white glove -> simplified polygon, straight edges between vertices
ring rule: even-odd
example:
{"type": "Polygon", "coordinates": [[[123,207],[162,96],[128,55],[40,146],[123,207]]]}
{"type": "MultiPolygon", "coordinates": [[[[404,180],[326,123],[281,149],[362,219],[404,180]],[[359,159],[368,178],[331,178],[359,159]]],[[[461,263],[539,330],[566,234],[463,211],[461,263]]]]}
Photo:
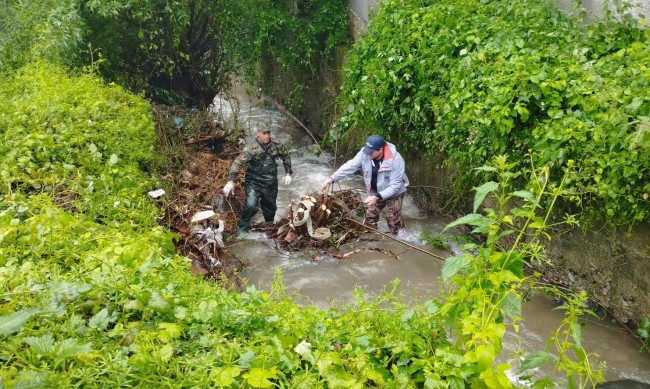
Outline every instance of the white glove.
{"type": "Polygon", "coordinates": [[[321,187],[322,192],[327,192],[330,186],[333,182],[334,181],[330,178],[324,182],[321,187]]]}
{"type": "Polygon", "coordinates": [[[291,175],[287,174],[284,181],[286,186],[290,185],[292,181],[291,175]]]}
{"type": "Polygon", "coordinates": [[[234,182],[232,181],[228,181],[226,185],[224,186],[223,191],[224,195],[227,197],[234,193],[234,182]]]}
{"type": "Polygon", "coordinates": [[[362,202],[366,205],[369,206],[373,206],[377,204],[378,198],[378,197],[373,195],[368,197],[362,202]]]}

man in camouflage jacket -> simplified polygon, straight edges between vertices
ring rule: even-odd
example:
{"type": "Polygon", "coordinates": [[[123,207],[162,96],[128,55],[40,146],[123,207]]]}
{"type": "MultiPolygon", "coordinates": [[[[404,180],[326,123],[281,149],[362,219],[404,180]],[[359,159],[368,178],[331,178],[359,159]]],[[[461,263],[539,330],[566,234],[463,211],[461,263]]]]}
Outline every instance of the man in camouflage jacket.
{"type": "Polygon", "coordinates": [[[284,181],[286,185],[290,185],[292,177],[291,159],[285,146],[271,138],[271,131],[269,127],[258,126],[255,141],[245,147],[243,151],[235,158],[229,172],[228,181],[222,190],[227,198],[234,190],[234,182],[242,168],[247,167],[244,186],[245,194],[244,206],[238,226],[240,232],[247,232],[249,228],[251,219],[257,213],[260,205],[265,222],[273,222],[277,208],[276,202],[278,190],[278,182],[277,173],[278,165],[275,160],[281,159],[286,173],[284,181]]]}

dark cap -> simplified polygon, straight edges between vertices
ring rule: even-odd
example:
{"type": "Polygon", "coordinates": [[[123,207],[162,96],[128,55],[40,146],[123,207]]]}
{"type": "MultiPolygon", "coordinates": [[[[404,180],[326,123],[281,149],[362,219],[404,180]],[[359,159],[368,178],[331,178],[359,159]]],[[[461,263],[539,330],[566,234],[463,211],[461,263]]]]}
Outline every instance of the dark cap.
{"type": "Polygon", "coordinates": [[[373,151],[380,149],[386,144],[386,142],[383,137],[382,137],[378,135],[370,135],[366,140],[365,147],[364,145],[363,151],[366,155],[370,155],[373,151]]]}

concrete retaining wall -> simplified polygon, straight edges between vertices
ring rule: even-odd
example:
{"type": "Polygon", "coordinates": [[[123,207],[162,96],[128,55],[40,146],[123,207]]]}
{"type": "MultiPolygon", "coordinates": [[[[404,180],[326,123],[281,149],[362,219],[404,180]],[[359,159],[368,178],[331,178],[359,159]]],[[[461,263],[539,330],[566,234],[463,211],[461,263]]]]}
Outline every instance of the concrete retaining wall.
{"type": "MultiPolygon", "coordinates": [[[[376,13],[381,0],[348,0],[351,16],[350,17],[353,31],[353,35],[357,40],[360,33],[367,31],[368,23],[376,13]]],[[[592,16],[597,17],[602,15],[603,4],[603,0],[582,0],[582,5],[592,16]]],[[[646,19],[650,19],[650,0],[631,0],[636,5],[631,12],[640,17],[645,16],[646,19]]],[[[562,8],[569,10],[574,6],[575,0],[558,0],[558,5],[562,8]]]]}

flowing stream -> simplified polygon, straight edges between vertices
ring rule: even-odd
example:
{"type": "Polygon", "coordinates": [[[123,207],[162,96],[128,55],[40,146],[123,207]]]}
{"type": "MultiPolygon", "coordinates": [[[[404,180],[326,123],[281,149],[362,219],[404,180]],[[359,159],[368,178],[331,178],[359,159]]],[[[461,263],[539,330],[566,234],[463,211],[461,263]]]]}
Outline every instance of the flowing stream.
{"type": "MultiPolygon", "coordinates": [[[[355,289],[361,288],[368,293],[377,293],[390,288],[391,281],[400,280],[398,292],[422,299],[437,295],[441,287],[442,260],[388,238],[370,234],[367,240],[339,248],[342,254],[361,247],[375,247],[389,250],[394,256],[375,251],[364,251],[339,259],[309,251],[290,253],[277,250],[273,242],[265,238],[262,233],[251,232],[242,236],[226,249],[248,264],[240,275],[245,282],[262,290],[269,290],[277,270],[281,270],[286,291],[297,295],[298,301],[325,309],[335,302],[351,298],[355,289]]],[[[238,112],[233,113],[232,102],[216,97],[214,108],[227,120],[236,118],[244,128],[253,129],[257,123],[273,120],[272,136],[290,147],[293,166],[293,183],[285,187],[282,178],[284,174],[283,167],[278,167],[279,185],[277,220],[284,216],[293,201],[299,200],[300,196],[316,192],[333,171],[334,163],[332,156],[326,153],[319,155],[312,153],[313,140],[307,131],[295,125],[287,115],[273,107],[257,107],[250,102],[244,93],[237,93],[238,112]]],[[[650,383],[650,354],[640,352],[640,344],[623,329],[608,321],[590,318],[583,332],[583,344],[588,352],[598,354],[606,363],[605,380],[614,380],[627,378],[650,383]]],[[[525,351],[543,350],[550,335],[562,321],[562,311],[553,309],[549,302],[541,298],[535,298],[522,306],[524,319],[518,334],[508,332],[504,341],[505,354],[521,349],[525,351]]],[[[461,245],[451,236],[447,236],[448,251],[443,251],[426,244],[420,236],[426,231],[432,236],[440,235],[448,220],[422,216],[407,195],[402,212],[407,227],[399,233],[399,239],[437,256],[445,257],[459,253],[461,245]]],[[[361,175],[342,182],[341,189],[364,187],[361,175]]],[[[383,232],[388,231],[383,213],[378,229],[383,232]]],[[[248,130],[248,141],[254,140],[254,130],[248,130]]],[[[252,221],[256,223],[262,220],[260,211],[252,221]]]]}

